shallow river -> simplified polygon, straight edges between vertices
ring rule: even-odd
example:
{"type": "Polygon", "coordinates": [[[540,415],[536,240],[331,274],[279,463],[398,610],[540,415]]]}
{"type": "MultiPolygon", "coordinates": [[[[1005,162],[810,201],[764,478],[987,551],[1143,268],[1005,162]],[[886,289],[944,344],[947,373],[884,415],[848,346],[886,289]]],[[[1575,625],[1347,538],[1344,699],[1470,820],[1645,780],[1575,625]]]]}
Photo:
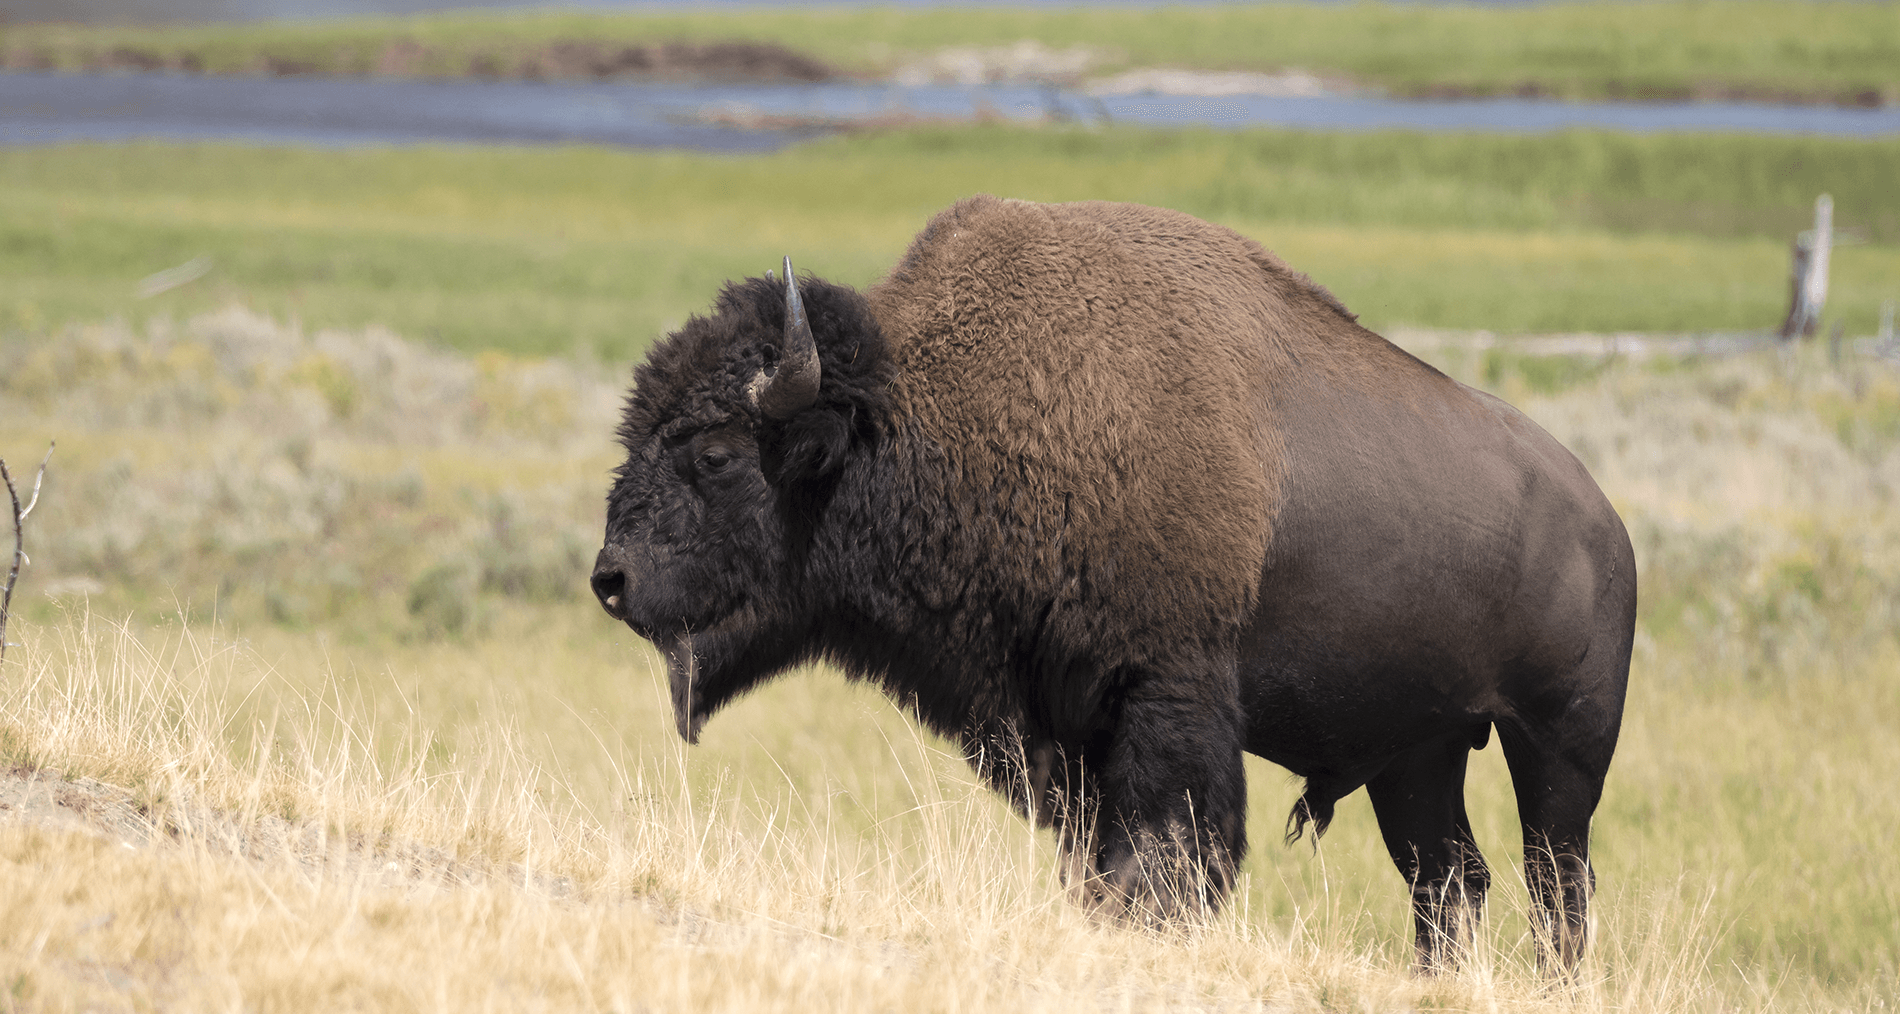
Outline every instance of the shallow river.
{"type": "Polygon", "coordinates": [[[1638,131],[1711,130],[1851,136],[1900,136],[1900,108],[1864,109],[1731,103],[1571,103],[1530,99],[1404,101],[1348,96],[1284,97],[1241,95],[1198,97],[1139,94],[1096,96],[1024,86],[979,87],[845,83],[798,85],[692,85],[359,78],[249,78],[152,73],[70,74],[0,72],[0,145],[145,138],[241,141],[345,146],[422,142],[580,143],[715,150],[770,150],[834,124],[883,119],[966,119],[980,115],[1215,127],[1280,126],[1334,131],[1388,128],[1538,132],[1585,126],[1638,131]]]}

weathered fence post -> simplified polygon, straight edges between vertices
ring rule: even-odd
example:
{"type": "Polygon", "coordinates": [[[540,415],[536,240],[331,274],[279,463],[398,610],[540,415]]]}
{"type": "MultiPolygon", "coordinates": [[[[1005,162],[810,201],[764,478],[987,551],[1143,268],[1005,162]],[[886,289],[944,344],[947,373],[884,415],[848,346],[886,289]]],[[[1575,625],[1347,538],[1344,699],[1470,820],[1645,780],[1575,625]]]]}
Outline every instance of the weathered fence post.
{"type": "Polygon", "coordinates": [[[1781,338],[1790,339],[1811,335],[1816,331],[1827,296],[1830,254],[1833,243],[1832,215],[1833,207],[1830,194],[1822,194],[1815,201],[1814,229],[1797,234],[1792,253],[1790,310],[1779,332],[1781,338]]]}

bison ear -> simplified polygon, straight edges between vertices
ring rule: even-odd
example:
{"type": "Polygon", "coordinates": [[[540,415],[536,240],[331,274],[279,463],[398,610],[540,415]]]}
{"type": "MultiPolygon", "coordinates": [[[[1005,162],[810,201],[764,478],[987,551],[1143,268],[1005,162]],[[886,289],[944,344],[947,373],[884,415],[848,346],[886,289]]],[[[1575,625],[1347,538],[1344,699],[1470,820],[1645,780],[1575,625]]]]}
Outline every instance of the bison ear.
{"type": "Polygon", "coordinates": [[[852,442],[851,410],[808,412],[787,423],[778,434],[774,449],[779,462],[778,474],[782,480],[803,481],[829,475],[843,464],[852,442]]]}

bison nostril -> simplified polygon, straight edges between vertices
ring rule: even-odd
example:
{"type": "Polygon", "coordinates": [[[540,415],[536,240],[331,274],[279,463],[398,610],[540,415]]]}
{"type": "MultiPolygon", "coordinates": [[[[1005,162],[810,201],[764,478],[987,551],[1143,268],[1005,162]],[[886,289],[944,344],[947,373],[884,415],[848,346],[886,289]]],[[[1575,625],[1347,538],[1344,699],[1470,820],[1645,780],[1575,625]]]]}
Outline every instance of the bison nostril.
{"type": "Polygon", "coordinates": [[[624,573],[618,570],[602,570],[593,573],[591,580],[593,590],[607,612],[616,619],[623,618],[621,607],[624,595],[626,581],[624,573]]]}

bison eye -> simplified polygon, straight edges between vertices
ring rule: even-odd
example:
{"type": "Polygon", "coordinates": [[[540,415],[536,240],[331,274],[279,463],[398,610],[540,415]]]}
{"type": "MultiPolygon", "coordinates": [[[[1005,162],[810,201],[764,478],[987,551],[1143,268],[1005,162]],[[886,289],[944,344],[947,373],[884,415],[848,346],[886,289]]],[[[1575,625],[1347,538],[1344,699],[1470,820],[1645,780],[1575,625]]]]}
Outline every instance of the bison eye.
{"type": "Polygon", "coordinates": [[[730,462],[732,457],[730,453],[723,449],[710,449],[703,452],[699,459],[699,467],[706,472],[716,472],[725,468],[730,462]]]}

